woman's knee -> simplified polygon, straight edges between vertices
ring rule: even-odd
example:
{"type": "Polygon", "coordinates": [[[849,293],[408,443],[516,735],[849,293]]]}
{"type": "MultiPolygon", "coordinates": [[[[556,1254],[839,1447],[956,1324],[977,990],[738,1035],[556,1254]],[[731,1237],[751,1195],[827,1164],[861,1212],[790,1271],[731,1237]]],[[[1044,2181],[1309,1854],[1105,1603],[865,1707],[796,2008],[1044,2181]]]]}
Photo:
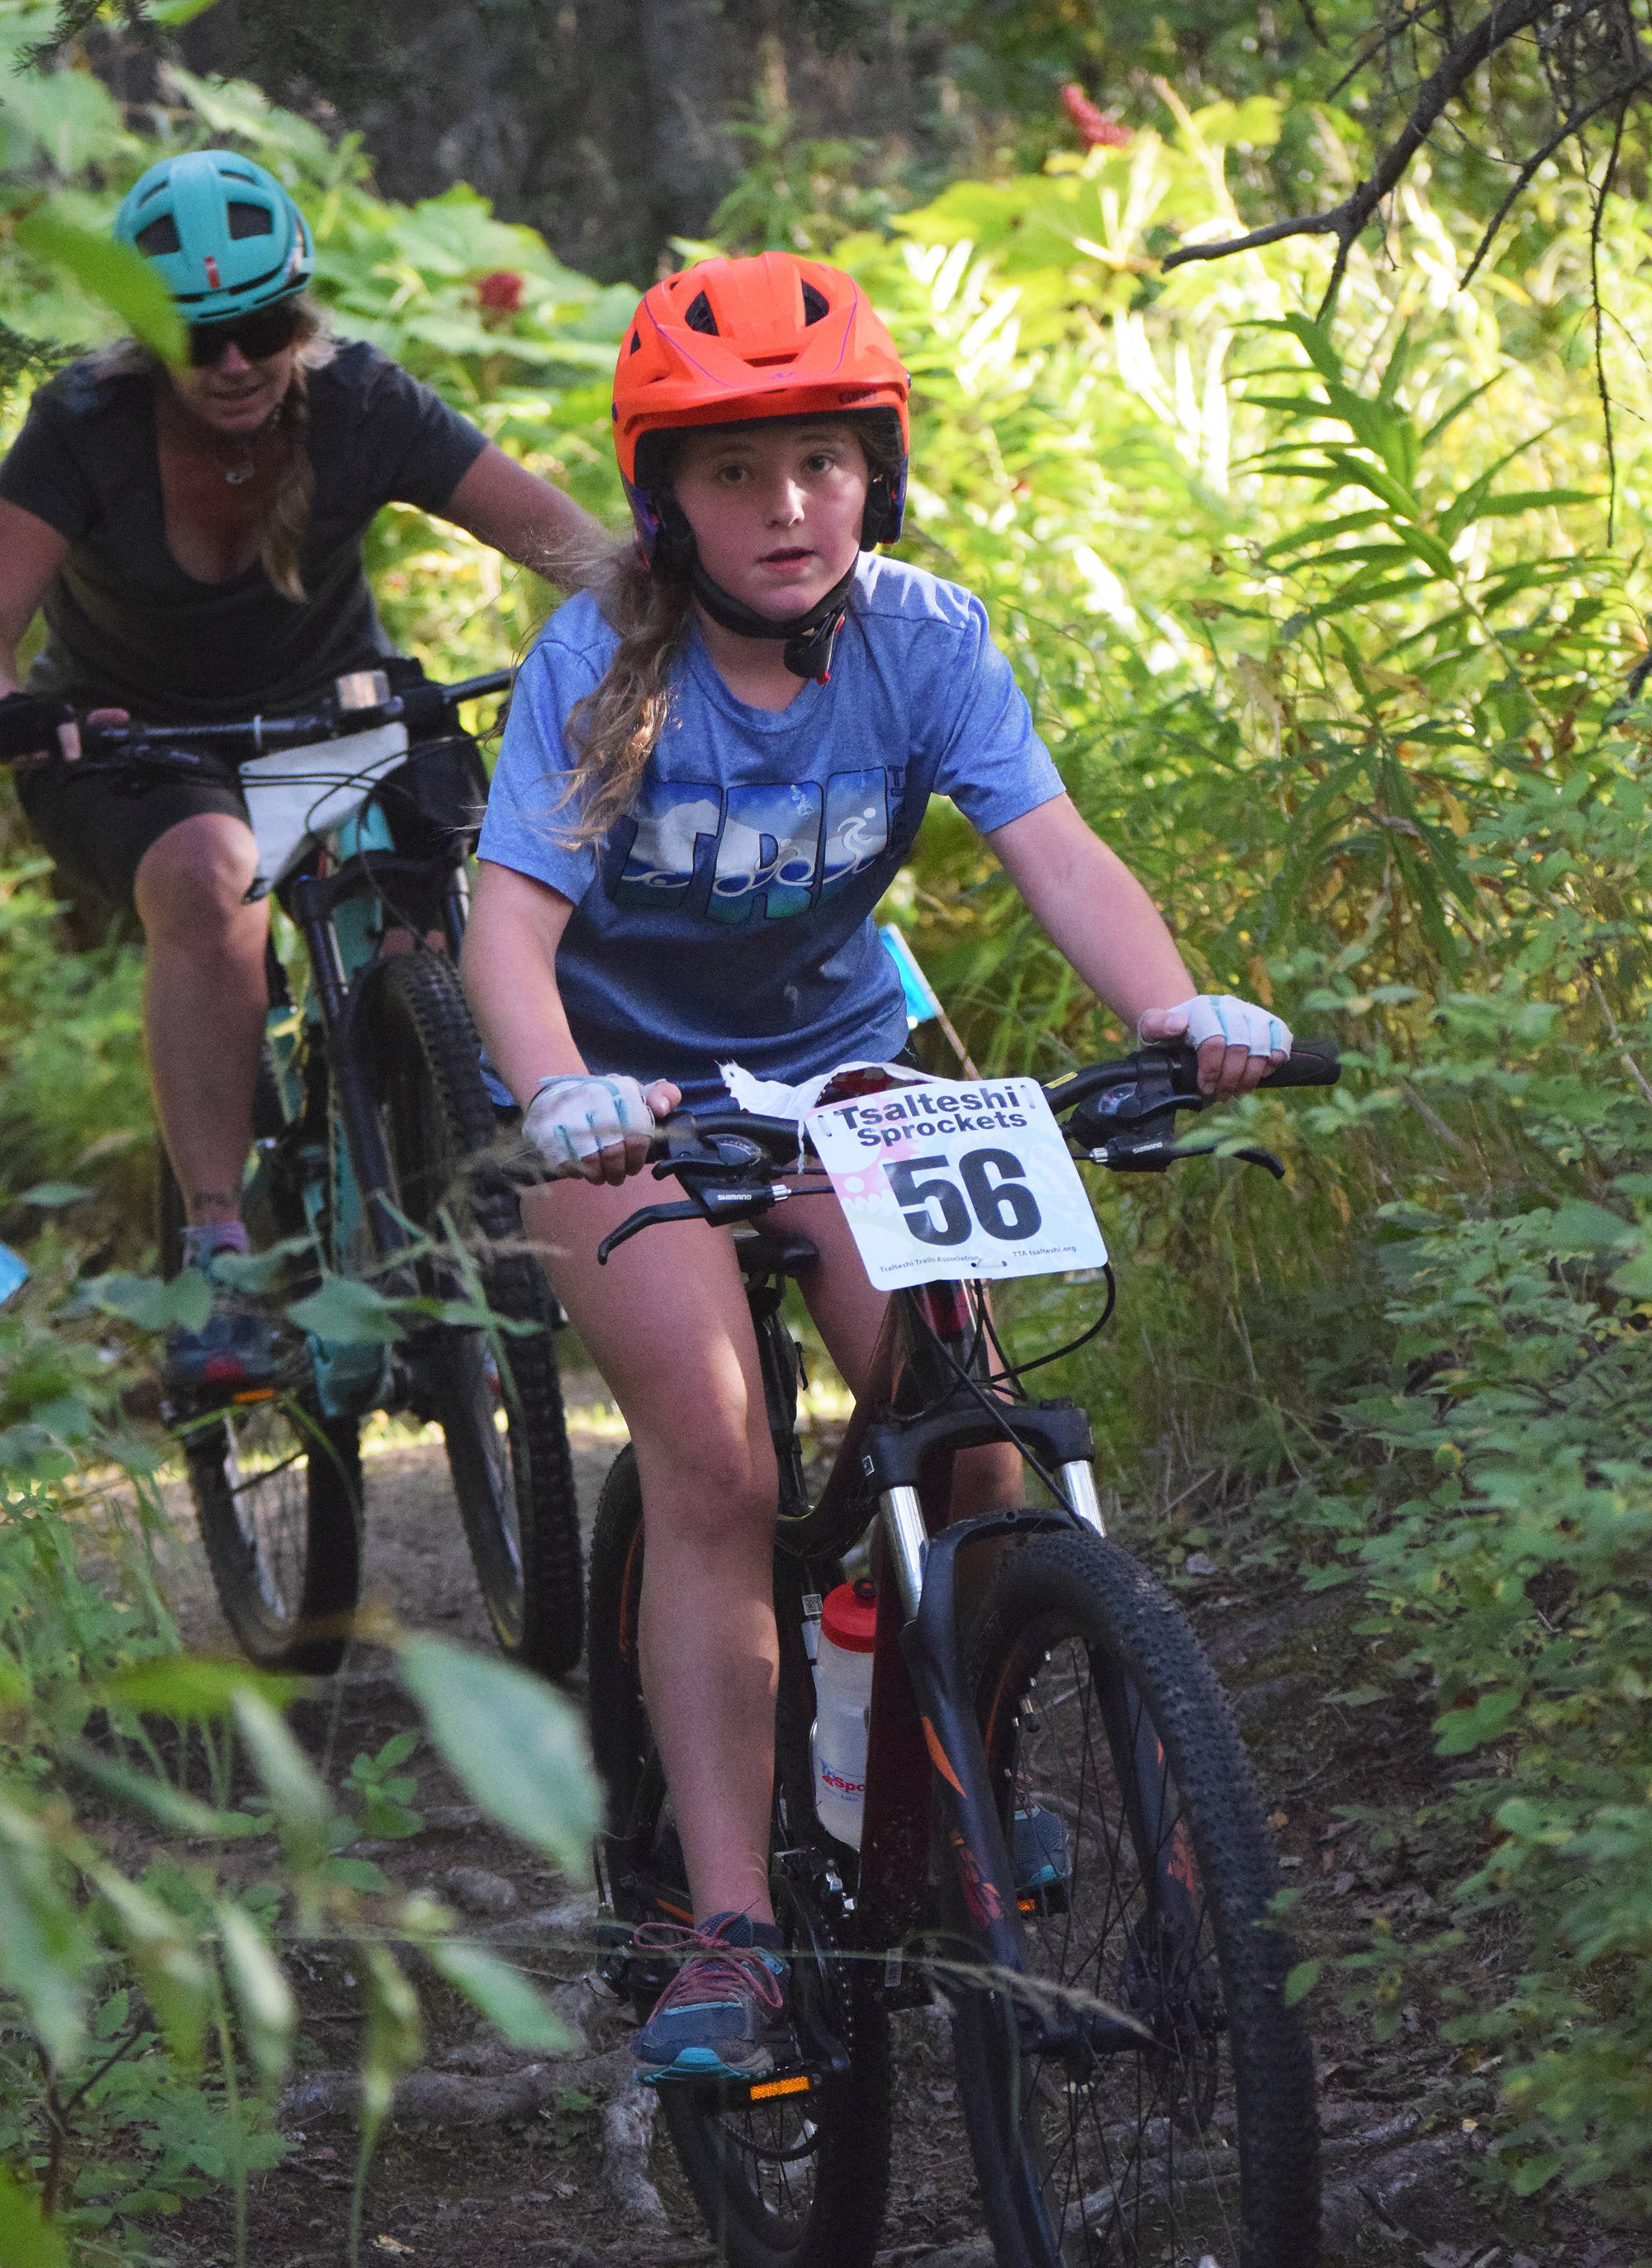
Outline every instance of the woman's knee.
{"type": "Polygon", "coordinates": [[[150,845],[137,868],[133,891],[136,908],[148,937],[225,932],[238,926],[262,930],[262,910],[246,903],[246,895],[257,875],[256,839],[245,822],[225,813],[198,814],[168,830],[150,845]]]}

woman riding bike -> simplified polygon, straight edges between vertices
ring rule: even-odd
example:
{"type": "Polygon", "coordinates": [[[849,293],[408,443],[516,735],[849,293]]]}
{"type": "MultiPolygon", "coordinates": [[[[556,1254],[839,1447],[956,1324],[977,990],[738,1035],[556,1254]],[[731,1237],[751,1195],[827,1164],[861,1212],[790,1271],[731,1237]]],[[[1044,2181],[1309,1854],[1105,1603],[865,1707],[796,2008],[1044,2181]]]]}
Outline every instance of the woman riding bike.
{"type": "MultiPolygon", "coordinates": [[[[544,574],[572,581],[571,564],[605,540],[597,525],[369,343],[333,340],[306,291],[314,255],[301,211],[269,172],[234,151],[210,150],[165,159],[141,176],[119,208],[114,234],[152,261],[188,326],[189,365],[173,371],[132,341],[85,357],[38,392],[0,478],[0,756],[46,755],[18,777],[26,816],[61,869],[138,917],[148,945],[144,1023],[161,1133],[187,1207],[186,1260],[208,1268],[214,1252],[247,1248],[238,1210],[266,1015],[267,903],[244,902],[257,865],[245,802],[233,784],[160,784],[131,796],[77,769],[77,711],[190,722],[303,709],[340,674],[380,665],[391,650],[365,578],[360,540],[377,511],[393,500],[415,504],[544,574]],[[43,603],[47,641],[19,692],[15,651],[43,603]]],[[[175,1336],[167,1363],[174,1384],[254,1385],[276,1368],[274,1336],[255,1314],[222,1295],[203,1332],[175,1336]]]]}
{"type": "MultiPolygon", "coordinates": [[[[899,535],[908,466],[907,378],[885,328],[851,277],[824,264],[775,253],[701,263],[653,287],[623,338],[615,386],[615,435],[637,531],[601,585],[556,615],[520,673],[480,843],[481,879],[463,954],[468,988],[490,1057],[525,1109],[525,1132],[560,1175],[533,1194],[527,1220],[574,1323],[623,1411],[637,1455],[647,1531],[639,1634],[642,1683],[681,1837],[697,1918],[680,1969],[636,2043],[646,2079],[749,2078],[796,2055],[767,1877],[777,1660],[771,1576],[777,1477],[752,1324],[728,1233],[698,1222],[663,1225],[597,1265],[597,1246],[629,1211],[658,1112],[726,1100],[719,1063],[790,1081],[902,1049],[907,1028],[900,982],[871,917],[911,844],[931,792],[950,795],[978,828],[1077,972],[1146,1040],[1189,1034],[1208,1091],[1242,1093],[1289,1049],[1287,1029],[1261,1008],[1200,997],[1142,887],[1080,819],[972,595],[874,550],[899,535]]],[[[801,1285],[835,1363],[858,1393],[883,1313],[835,1199],[819,1198],[807,1225],[820,1254],[801,1285]]],[[[1014,1501],[1021,1467],[1014,1451],[989,1447],[958,1456],[957,1510],[1014,1501]]]]}

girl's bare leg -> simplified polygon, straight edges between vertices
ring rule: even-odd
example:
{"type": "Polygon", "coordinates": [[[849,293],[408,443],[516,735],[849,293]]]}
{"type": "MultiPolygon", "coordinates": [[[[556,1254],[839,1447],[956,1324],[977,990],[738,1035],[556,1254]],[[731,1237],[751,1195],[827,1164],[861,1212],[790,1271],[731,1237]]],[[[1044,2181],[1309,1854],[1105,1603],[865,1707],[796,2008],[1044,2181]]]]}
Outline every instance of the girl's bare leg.
{"type": "Polygon", "coordinates": [[[767,1867],[778,1650],[772,1607],[772,1551],[778,1481],[750,1320],[728,1235],[695,1222],[652,1227],[599,1268],[594,1253],[601,1236],[658,1192],[646,1178],[613,1189],[566,1181],[532,1191],[523,1204],[527,1235],[541,1247],[559,1296],[624,1416],[638,1458],[647,1533],[638,1643],[645,1697],[672,1796],[697,1916],[732,1911],[771,1921],[767,1867]]]}

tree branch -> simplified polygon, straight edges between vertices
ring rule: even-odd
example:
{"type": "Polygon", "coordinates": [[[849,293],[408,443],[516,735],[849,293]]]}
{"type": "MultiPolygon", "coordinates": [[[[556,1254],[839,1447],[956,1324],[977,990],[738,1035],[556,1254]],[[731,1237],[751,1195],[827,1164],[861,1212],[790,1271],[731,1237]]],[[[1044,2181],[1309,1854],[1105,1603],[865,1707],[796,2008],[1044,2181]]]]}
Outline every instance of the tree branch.
{"type": "MultiPolygon", "coordinates": [[[[1465,288],[1482,263],[1493,240],[1512,205],[1540,165],[1600,112],[1615,105],[1626,107],[1634,95],[1652,86],[1652,72],[1644,70],[1638,77],[1614,87],[1580,111],[1571,114],[1559,129],[1523,165],[1486,227],[1466,270],[1460,280],[1459,288],[1465,288]]],[[[1611,164],[1615,166],[1623,123],[1620,109],[1618,140],[1614,141],[1611,164]]],[[[1597,226],[1591,238],[1592,247],[1597,240],[1597,226]]]]}
{"type": "Polygon", "coordinates": [[[1329,211],[1273,224],[1235,239],[1177,247],[1162,262],[1165,272],[1189,262],[1219,259],[1265,246],[1294,235],[1332,234],[1340,245],[1335,276],[1339,283],[1350,247],[1403,174],[1451,99],[1492,55],[1551,11],[1554,0],[1495,0],[1486,16],[1451,47],[1419,91],[1412,113],[1368,177],[1342,203],[1329,211]]]}

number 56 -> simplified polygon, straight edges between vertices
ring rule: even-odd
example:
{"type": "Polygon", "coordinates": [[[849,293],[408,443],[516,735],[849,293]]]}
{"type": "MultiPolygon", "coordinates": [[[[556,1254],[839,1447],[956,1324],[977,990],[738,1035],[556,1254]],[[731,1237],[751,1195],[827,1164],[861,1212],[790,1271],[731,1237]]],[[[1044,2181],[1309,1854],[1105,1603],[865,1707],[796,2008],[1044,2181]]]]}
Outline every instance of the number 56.
{"type": "Polygon", "coordinates": [[[956,1164],[963,1191],[948,1176],[951,1162],[941,1153],[888,1165],[888,1178],[912,1236],[927,1244],[952,1248],[966,1241],[971,1232],[970,1211],[986,1233],[1001,1241],[1021,1241],[1034,1235],[1042,1225],[1040,1211],[1019,1158],[1003,1149],[979,1149],[965,1153],[956,1164]],[[931,1206],[939,1211],[938,1224],[931,1206]]]}

